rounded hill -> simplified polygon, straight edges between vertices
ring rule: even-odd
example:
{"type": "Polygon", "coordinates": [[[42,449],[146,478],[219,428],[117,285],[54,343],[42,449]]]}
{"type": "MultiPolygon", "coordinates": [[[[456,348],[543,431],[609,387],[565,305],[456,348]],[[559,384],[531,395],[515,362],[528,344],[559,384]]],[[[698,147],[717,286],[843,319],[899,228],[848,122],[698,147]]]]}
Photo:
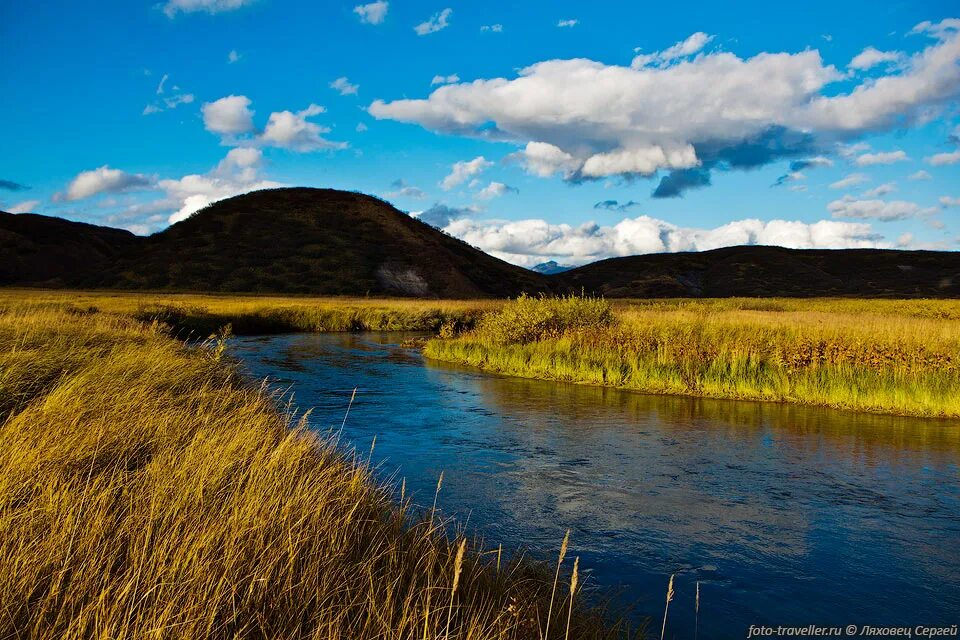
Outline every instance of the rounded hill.
{"type": "Polygon", "coordinates": [[[395,295],[425,297],[496,297],[546,289],[544,277],[495,258],[404,213],[376,197],[331,189],[286,188],[258,191],[220,201],[161,232],[145,239],[134,255],[90,279],[89,285],[121,288],[360,295],[395,295]]]}

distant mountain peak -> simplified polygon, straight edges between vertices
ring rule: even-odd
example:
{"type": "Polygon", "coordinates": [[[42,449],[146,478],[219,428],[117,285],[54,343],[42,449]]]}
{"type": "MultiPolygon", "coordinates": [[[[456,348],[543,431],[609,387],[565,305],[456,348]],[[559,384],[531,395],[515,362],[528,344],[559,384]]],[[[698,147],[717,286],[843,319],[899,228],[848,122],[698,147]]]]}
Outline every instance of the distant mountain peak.
{"type": "Polygon", "coordinates": [[[529,269],[532,271],[546,275],[550,275],[564,272],[574,268],[573,266],[559,265],[555,260],[552,260],[535,265],[529,269]]]}

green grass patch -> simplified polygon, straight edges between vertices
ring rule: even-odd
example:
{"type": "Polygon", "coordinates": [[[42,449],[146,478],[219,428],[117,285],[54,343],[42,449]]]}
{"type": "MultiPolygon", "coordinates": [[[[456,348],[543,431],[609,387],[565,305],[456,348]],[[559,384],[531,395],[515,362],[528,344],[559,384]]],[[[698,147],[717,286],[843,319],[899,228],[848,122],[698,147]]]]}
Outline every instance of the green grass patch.
{"type": "Polygon", "coordinates": [[[871,412],[934,417],[960,417],[960,328],[955,301],[923,301],[904,304],[899,301],[823,301],[747,300],[626,302],[615,306],[598,298],[520,298],[485,316],[475,329],[451,338],[430,340],[424,350],[428,357],[465,364],[508,375],[627,388],[643,392],[800,403],[871,412]]]}

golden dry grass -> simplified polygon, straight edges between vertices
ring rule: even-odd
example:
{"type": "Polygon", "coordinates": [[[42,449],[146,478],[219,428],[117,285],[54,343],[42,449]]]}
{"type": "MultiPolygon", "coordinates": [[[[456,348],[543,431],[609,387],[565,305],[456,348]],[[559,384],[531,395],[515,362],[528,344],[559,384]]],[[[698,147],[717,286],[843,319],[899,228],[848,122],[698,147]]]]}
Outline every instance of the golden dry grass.
{"type": "Polygon", "coordinates": [[[236,334],[381,330],[408,330],[439,331],[444,325],[457,330],[472,327],[485,312],[500,308],[504,302],[493,300],[423,300],[404,298],[319,297],[266,295],[165,293],[0,289],[0,309],[28,306],[82,311],[95,310],[101,313],[130,316],[148,322],[155,319],[173,326],[180,336],[206,337],[228,323],[236,334]]]}
{"type": "Polygon", "coordinates": [[[560,300],[522,298],[487,316],[475,330],[451,339],[433,340],[426,347],[427,356],[471,365],[505,374],[629,388],[646,392],[803,403],[872,412],[937,417],[960,417],[960,301],[773,300],[622,301],[612,304],[600,300],[571,298],[560,300]]]}
{"type": "MultiPolygon", "coordinates": [[[[484,551],[476,541],[445,536],[437,523],[415,514],[409,503],[393,505],[387,489],[374,482],[367,466],[339,450],[332,441],[289,422],[268,393],[240,378],[215,345],[189,349],[155,325],[147,325],[120,314],[79,311],[84,304],[14,303],[6,299],[0,315],[0,638],[324,638],[544,638],[543,622],[553,597],[551,572],[521,560],[501,564],[497,547],[484,551]]],[[[574,603],[569,635],[580,638],[613,637],[619,630],[601,623],[598,613],[574,603]]],[[[567,629],[555,622],[549,634],[559,638],[567,629]]]]}

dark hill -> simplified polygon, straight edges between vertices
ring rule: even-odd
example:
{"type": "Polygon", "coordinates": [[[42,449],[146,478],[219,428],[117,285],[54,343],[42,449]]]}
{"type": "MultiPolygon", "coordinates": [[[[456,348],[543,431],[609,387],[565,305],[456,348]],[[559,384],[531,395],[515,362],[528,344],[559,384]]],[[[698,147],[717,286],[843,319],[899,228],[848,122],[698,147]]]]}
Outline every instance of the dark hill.
{"type": "Polygon", "coordinates": [[[776,296],[799,297],[832,296],[881,297],[960,297],[960,252],[912,251],[865,249],[831,250],[801,250],[764,246],[739,246],[700,252],[656,254],[608,259],[583,266],[552,277],[551,282],[560,282],[565,290],[594,292],[610,297],[761,297],[776,296]]]}
{"type": "Polygon", "coordinates": [[[960,297],[960,253],[880,250],[797,250],[759,246],[741,246],[702,252],[646,255],[605,260],[560,273],[545,275],[510,265],[405,214],[373,196],[327,189],[292,188],[261,191],[223,200],[146,239],[124,231],[29,214],[0,214],[0,284],[15,285],[163,290],[443,297],[504,297],[524,291],[591,292],[611,297],[842,296],[877,297],[960,297]]]}
{"type": "Polygon", "coordinates": [[[44,286],[63,286],[72,284],[77,274],[94,273],[110,267],[122,255],[142,240],[128,231],[65,220],[59,218],[30,214],[11,214],[0,211],[0,284],[10,284],[44,286]]]}
{"type": "MultiPolygon", "coordinates": [[[[54,284],[82,287],[164,290],[364,295],[397,295],[427,297],[500,297],[547,289],[544,277],[495,258],[403,213],[384,201],[361,194],[325,189],[291,188],[259,191],[220,201],[159,233],[130,242],[118,241],[110,261],[91,261],[91,268],[70,268],[54,284]]],[[[50,228],[36,235],[53,236],[74,234],[72,223],[46,217],[50,228]]],[[[56,272],[59,259],[52,251],[48,263],[36,268],[45,273],[56,272]]],[[[22,276],[12,281],[23,284],[39,281],[18,268],[22,276]]]]}

